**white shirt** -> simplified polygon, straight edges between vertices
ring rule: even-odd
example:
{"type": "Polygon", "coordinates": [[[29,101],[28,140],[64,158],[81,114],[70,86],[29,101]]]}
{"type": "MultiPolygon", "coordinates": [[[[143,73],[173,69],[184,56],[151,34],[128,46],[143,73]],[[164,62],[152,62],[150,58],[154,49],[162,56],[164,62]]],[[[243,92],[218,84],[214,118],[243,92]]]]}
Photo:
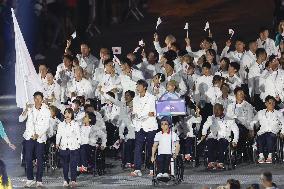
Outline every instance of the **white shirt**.
{"type": "Polygon", "coordinates": [[[38,76],[41,82],[41,83],[43,87],[46,83],[47,85],[47,81],[46,77],[44,78],[42,78],[40,73],[38,73],[38,76]]]}
{"type": "Polygon", "coordinates": [[[210,133],[207,138],[211,138],[219,140],[219,139],[224,138],[230,141],[231,133],[232,131],[234,135],[234,137],[233,142],[237,143],[239,138],[239,131],[238,127],[233,119],[227,118],[229,117],[218,118],[214,116],[209,116],[203,126],[202,133],[203,136],[207,135],[207,132],[210,127],[210,133]]]}
{"type": "Polygon", "coordinates": [[[68,83],[72,83],[73,77],[74,79],[74,74],[73,69],[69,70],[65,67],[64,63],[62,63],[57,66],[57,72],[56,70],[55,78],[58,83],[61,87],[66,87],[68,83]]]}
{"type": "Polygon", "coordinates": [[[54,81],[54,83],[50,85],[47,82],[44,86],[43,84],[43,90],[44,98],[51,99],[52,99],[52,94],[54,94],[55,100],[55,101],[59,101],[60,99],[60,85],[54,81]]]}
{"type": "Polygon", "coordinates": [[[267,96],[270,95],[274,97],[278,96],[278,94],[282,101],[284,100],[284,94],[283,90],[284,86],[284,71],[279,69],[276,71],[274,71],[270,73],[268,70],[264,70],[261,75],[259,81],[260,92],[261,92],[260,96],[263,101],[264,101],[267,96]]]}
{"type": "Polygon", "coordinates": [[[45,143],[47,139],[47,132],[50,126],[50,122],[49,124],[50,118],[50,111],[47,105],[43,103],[40,109],[36,109],[35,106],[29,109],[26,115],[27,116],[20,115],[19,118],[19,122],[22,122],[27,119],[26,125],[26,129],[23,135],[23,136],[25,139],[26,140],[30,140],[34,134],[38,134],[39,136],[37,140],[38,143],[45,143]]]}
{"type": "Polygon", "coordinates": [[[188,130],[186,134],[187,137],[195,137],[193,128],[192,126],[194,123],[199,124],[201,123],[202,119],[202,117],[201,116],[197,117],[193,116],[191,118],[186,121],[186,125],[188,130]]]}
{"type": "Polygon", "coordinates": [[[106,105],[102,107],[102,111],[104,116],[104,121],[108,121],[115,125],[116,126],[118,126],[118,122],[120,114],[120,107],[114,104],[106,104],[106,105]]]}
{"type": "Polygon", "coordinates": [[[239,73],[242,80],[248,82],[246,81],[248,76],[248,75],[246,71],[246,68],[250,68],[256,60],[256,55],[249,50],[250,51],[246,51],[242,57],[240,63],[240,68],[239,73]]]}
{"type": "Polygon", "coordinates": [[[92,126],[81,125],[80,129],[81,141],[81,145],[88,144],[89,144],[89,137],[91,129],[92,126]]]}
{"type": "Polygon", "coordinates": [[[242,53],[235,51],[230,51],[228,54],[229,48],[227,45],[223,50],[221,54],[221,58],[225,57],[229,58],[230,62],[236,62],[240,63],[241,61],[242,56],[243,58],[244,52],[240,52],[242,53]]]}
{"type": "Polygon", "coordinates": [[[249,69],[248,77],[248,81],[249,93],[252,98],[255,94],[260,94],[259,83],[259,79],[264,69],[264,65],[263,64],[259,64],[255,61],[249,69]]]}
{"type": "Polygon", "coordinates": [[[250,130],[254,129],[250,127],[250,123],[253,119],[254,115],[254,110],[253,106],[246,101],[244,101],[240,104],[238,104],[235,102],[231,104],[229,104],[227,112],[227,116],[233,119],[236,119],[238,124],[238,122],[244,126],[249,130],[250,130]]]}
{"type": "Polygon", "coordinates": [[[58,127],[56,138],[56,144],[60,146],[58,147],[62,150],[66,150],[67,149],[72,150],[76,150],[80,148],[81,140],[80,129],[79,125],[76,121],[72,120],[69,124],[64,121],[59,124],[58,127]]]}
{"type": "Polygon", "coordinates": [[[209,100],[212,105],[216,105],[215,104],[218,98],[222,96],[222,93],[219,87],[211,86],[206,93],[205,93],[209,100]]]}
{"type": "Polygon", "coordinates": [[[230,86],[231,91],[235,91],[234,90],[237,86],[241,87],[242,81],[240,78],[241,77],[239,77],[235,74],[234,76],[230,77],[231,76],[225,77],[229,80],[225,82],[230,86]]]}
{"type": "MultiPolygon", "coordinates": [[[[94,92],[92,87],[91,82],[84,78],[83,78],[79,81],[75,81],[77,80],[73,79],[72,85],[69,89],[70,93],[75,92],[77,96],[84,96],[86,100],[88,98],[93,98],[94,96],[94,92]]],[[[71,94],[70,95],[71,97],[71,94]]]]}
{"type": "Polygon", "coordinates": [[[166,82],[168,82],[172,80],[175,80],[178,84],[178,88],[177,92],[178,92],[180,96],[185,94],[187,92],[187,88],[185,83],[182,77],[179,73],[175,72],[173,72],[171,76],[167,76],[166,74],[166,82]]]}
{"type": "Polygon", "coordinates": [[[253,125],[258,122],[259,122],[260,126],[260,130],[257,133],[257,135],[261,135],[268,132],[273,132],[271,133],[277,134],[281,129],[281,133],[284,134],[284,129],[283,124],[284,126],[283,114],[280,112],[276,110],[275,110],[272,112],[270,112],[265,109],[261,110],[260,110],[254,118],[252,122],[251,121],[251,126],[253,129],[253,125]]]}
{"type": "Polygon", "coordinates": [[[123,95],[127,90],[136,91],[136,82],[140,79],[144,79],[144,77],[141,71],[134,69],[132,69],[132,73],[131,76],[133,77],[129,77],[129,76],[122,73],[119,77],[120,77],[122,89],[123,91],[123,95]]]}
{"type": "Polygon", "coordinates": [[[142,61],[141,63],[136,65],[139,70],[142,71],[144,76],[146,80],[149,79],[153,78],[154,75],[156,75],[156,67],[153,65],[148,63],[147,59],[143,59],[143,63],[142,61]]]}
{"type": "Polygon", "coordinates": [[[80,67],[81,67],[85,70],[86,70],[89,76],[92,76],[95,70],[99,65],[99,60],[91,54],[88,55],[90,56],[84,57],[83,58],[82,54],[77,54],[76,57],[78,58],[80,67]]]}
{"type": "Polygon", "coordinates": [[[49,138],[55,135],[57,131],[58,125],[60,122],[60,120],[59,119],[55,117],[56,118],[50,118],[50,126],[47,133],[47,137],[49,137],[49,138]]]}
{"type": "Polygon", "coordinates": [[[228,108],[229,104],[233,103],[235,100],[235,96],[231,95],[227,95],[229,96],[227,98],[223,98],[223,96],[218,97],[216,101],[216,103],[218,103],[222,105],[223,105],[224,111],[224,113],[226,113],[228,108]]]}
{"type": "Polygon", "coordinates": [[[273,39],[268,38],[264,41],[263,41],[259,38],[258,37],[257,42],[258,48],[263,48],[265,49],[268,56],[268,57],[273,54],[273,55],[277,55],[278,54],[278,50],[273,39]]]}
{"type": "Polygon", "coordinates": [[[179,141],[179,138],[175,132],[164,133],[163,134],[161,130],[160,132],[156,133],[154,140],[154,142],[158,142],[158,155],[163,154],[171,154],[175,152],[175,150],[176,142],[179,141]]]}
{"type": "Polygon", "coordinates": [[[158,129],[158,125],[155,116],[151,117],[148,116],[149,112],[154,112],[154,114],[156,114],[155,103],[155,96],[150,94],[151,93],[146,92],[144,96],[145,97],[140,97],[140,95],[139,94],[134,97],[133,102],[133,114],[135,114],[137,115],[135,119],[133,120],[133,124],[135,128],[135,131],[140,131],[141,127],[145,132],[156,130],[158,129]]]}
{"type": "Polygon", "coordinates": [[[195,98],[198,103],[200,100],[204,100],[204,101],[208,102],[208,97],[207,99],[206,93],[212,85],[213,76],[212,75],[206,76],[204,75],[200,77],[199,78],[196,84],[196,89],[195,94],[196,98],[195,98]]]}
{"type": "Polygon", "coordinates": [[[102,142],[101,146],[106,147],[107,139],[107,135],[104,131],[102,127],[100,127],[96,122],[96,125],[91,127],[90,133],[89,136],[89,144],[92,146],[96,146],[97,143],[99,138],[103,141],[102,142]]]}

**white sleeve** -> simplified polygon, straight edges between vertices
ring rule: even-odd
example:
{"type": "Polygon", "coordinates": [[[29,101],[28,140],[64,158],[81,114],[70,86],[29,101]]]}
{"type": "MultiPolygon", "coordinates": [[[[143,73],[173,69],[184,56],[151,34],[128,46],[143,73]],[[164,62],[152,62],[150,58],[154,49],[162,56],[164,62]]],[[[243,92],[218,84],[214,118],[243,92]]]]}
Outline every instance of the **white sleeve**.
{"type": "Polygon", "coordinates": [[[238,142],[239,138],[239,129],[236,123],[234,123],[236,122],[232,120],[231,128],[234,135],[233,142],[236,143],[238,142]]]}
{"type": "Polygon", "coordinates": [[[207,135],[207,132],[210,127],[212,124],[212,118],[213,117],[209,116],[203,126],[202,130],[202,134],[203,136],[207,135]]]}
{"type": "Polygon", "coordinates": [[[154,41],[154,46],[156,50],[160,56],[163,54],[163,50],[160,45],[159,42],[154,41]]]}
{"type": "Polygon", "coordinates": [[[219,58],[227,57],[228,55],[229,47],[228,46],[224,46],[226,47],[222,50],[221,57],[219,58]]]}

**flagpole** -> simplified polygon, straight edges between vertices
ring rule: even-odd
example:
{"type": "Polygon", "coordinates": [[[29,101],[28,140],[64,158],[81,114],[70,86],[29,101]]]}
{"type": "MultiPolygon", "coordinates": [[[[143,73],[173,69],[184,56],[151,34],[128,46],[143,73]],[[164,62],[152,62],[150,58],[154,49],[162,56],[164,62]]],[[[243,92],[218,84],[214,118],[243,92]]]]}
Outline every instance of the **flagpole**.
{"type": "Polygon", "coordinates": [[[187,29],[186,37],[188,38],[189,36],[188,31],[187,29]]]}

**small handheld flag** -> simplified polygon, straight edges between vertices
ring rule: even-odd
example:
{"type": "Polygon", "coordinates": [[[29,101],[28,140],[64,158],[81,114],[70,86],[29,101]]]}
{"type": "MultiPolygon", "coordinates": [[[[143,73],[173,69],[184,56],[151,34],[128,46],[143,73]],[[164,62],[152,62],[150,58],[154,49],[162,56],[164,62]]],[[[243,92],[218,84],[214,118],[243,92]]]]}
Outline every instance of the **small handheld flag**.
{"type": "Polygon", "coordinates": [[[162,22],[161,18],[159,17],[157,21],[156,27],[156,31],[158,27],[162,22]]]}
{"type": "Polygon", "coordinates": [[[112,47],[113,54],[121,54],[121,47],[112,47]]]}
{"type": "Polygon", "coordinates": [[[71,35],[72,39],[75,39],[76,37],[76,31],[71,35]]]}
{"type": "Polygon", "coordinates": [[[229,29],[230,38],[231,40],[234,34],[234,30],[233,29],[229,29]]]}
{"type": "Polygon", "coordinates": [[[186,23],[184,29],[187,30],[186,36],[188,39],[188,32],[189,26],[187,22],[186,23]]]}

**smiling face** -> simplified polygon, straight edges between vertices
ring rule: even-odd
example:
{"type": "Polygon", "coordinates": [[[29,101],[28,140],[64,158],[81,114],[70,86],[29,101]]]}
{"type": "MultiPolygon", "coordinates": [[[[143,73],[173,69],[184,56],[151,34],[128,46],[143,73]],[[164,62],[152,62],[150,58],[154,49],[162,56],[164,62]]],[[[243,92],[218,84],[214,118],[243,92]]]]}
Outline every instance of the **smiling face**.
{"type": "Polygon", "coordinates": [[[34,96],[34,102],[36,107],[40,107],[43,101],[43,99],[41,95],[38,95],[34,96]]]}
{"type": "Polygon", "coordinates": [[[268,111],[273,111],[275,107],[275,101],[273,99],[269,99],[266,103],[265,101],[265,104],[267,108],[268,111]]]}
{"type": "Polygon", "coordinates": [[[140,84],[137,84],[136,86],[136,90],[139,94],[145,92],[146,90],[144,86],[140,84]]]}
{"type": "Polygon", "coordinates": [[[169,125],[168,121],[162,121],[161,124],[161,128],[164,133],[167,133],[169,129],[169,125]]]}

